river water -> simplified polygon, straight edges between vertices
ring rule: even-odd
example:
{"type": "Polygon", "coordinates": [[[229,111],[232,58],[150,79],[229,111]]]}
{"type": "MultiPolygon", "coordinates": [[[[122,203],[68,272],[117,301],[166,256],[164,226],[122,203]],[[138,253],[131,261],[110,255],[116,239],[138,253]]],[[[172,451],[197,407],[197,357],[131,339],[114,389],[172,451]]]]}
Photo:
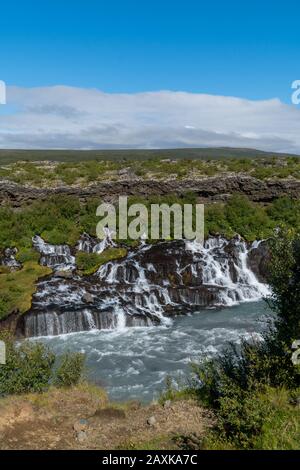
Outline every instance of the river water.
{"type": "Polygon", "coordinates": [[[269,312],[264,301],[258,302],[248,302],[232,307],[217,309],[204,310],[189,316],[180,316],[175,318],[170,325],[147,327],[121,328],[114,330],[97,330],[50,337],[38,338],[59,354],[68,351],[78,351],[86,353],[86,374],[89,380],[102,386],[106,389],[111,399],[120,400],[137,399],[141,401],[148,402],[158,397],[159,393],[165,388],[166,379],[169,375],[176,381],[183,382],[188,375],[191,363],[216,354],[230,341],[239,342],[241,337],[251,338],[253,336],[260,339],[260,334],[266,326],[266,322],[269,312]]]}

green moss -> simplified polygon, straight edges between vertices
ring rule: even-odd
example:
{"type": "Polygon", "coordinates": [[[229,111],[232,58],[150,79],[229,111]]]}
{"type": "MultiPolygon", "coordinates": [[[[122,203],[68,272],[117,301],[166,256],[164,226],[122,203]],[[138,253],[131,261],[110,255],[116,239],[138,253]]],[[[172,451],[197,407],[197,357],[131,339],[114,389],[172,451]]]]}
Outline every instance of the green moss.
{"type": "Polygon", "coordinates": [[[41,266],[35,261],[27,261],[21,270],[14,272],[0,274],[0,319],[3,319],[9,315],[12,311],[17,310],[22,314],[29,310],[31,306],[32,296],[36,289],[36,283],[39,278],[51,273],[51,269],[41,266]]]}
{"type": "Polygon", "coordinates": [[[92,253],[78,252],[76,256],[76,262],[78,269],[79,273],[83,275],[89,275],[93,274],[98,270],[100,266],[108,262],[125,257],[128,251],[124,248],[109,248],[100,254],[92,253]]]}

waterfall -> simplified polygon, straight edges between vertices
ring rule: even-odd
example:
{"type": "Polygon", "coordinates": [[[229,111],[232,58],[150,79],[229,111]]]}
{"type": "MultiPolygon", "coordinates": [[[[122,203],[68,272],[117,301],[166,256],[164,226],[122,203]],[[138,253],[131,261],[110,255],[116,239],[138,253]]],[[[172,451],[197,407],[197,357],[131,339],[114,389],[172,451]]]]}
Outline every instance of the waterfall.
{"type": "Polygon", "coordinates": [[[80,238],[77,245],[77,251],[83,251],[87,253],[94,253],[101,254],[106,248],[111,247],[115,247],[116,245],[112,238],[112,234],[108,228],[104,228],[105,237],[100,243],[98,239],[91,237],[88,233],[84,233],[80,238]]]}
{"type": "Polygon", "coordinates": [[[40,236],[34,236],[32,240],[34,248],[41,254],[40,264],[51,268],[56,271],[64,271],[71,270],[75,269],[75,257],[71,255],[70,247],[67,245],[54,245],[46,243],[40,236]]]}
{"type": "Polygon", "coordinates": [[[84,315],[90,330],[96,329],[96,326],[93,315],[92,314],[88,309],[86,309],[83,311],[83,315],[84,315]]]}
{"type": "MultiPolygon", "coordinates": [[[[97,273],[92,276],[82,277],[74,273],[70,276],[64,277],[54,275],[37,283],[37,291],[33,296],[32,310],[23,316],[20,328],[25,336],[55,335],[79,331],[145,326],[170,323],[172,316],[197,311],[206,308],[231,306],[241,302],[258,300],[270,293],[263,279],[265,262],[268,252],[267,245],[265,241],[249,244],[237,237],[231,240],[220,237],[210,237],[203,244],[187,241],[161,242],[149,246],[143,242],[140,247],[130,250],[126,258],[121,260],[111,261],[100,267],[97,273]]],[[[38,236],[33,238],[34,247],[41,253],[41,263],[50,266],[55,270],[75,269],[75,261],[68,246],[64,245],[57,246],[48,244],[38,236]]],[[[93,252],[101,249],[96,240],[84,234],[77,245],[77,249],[93,252]]],[[[108,236],[105,243],[111,243],[108,236]]]]}
{"type": "Polygon", "coordinates": [[[212,286],[220,287],[217,304],[224,306],[231,306],[240,302],[259,300],[263,297],[269,295],[269,290],[266,285],[258,281],[255,275],[249,268],[247,264],[247,260],[249,251],[258,247],[257,242],[254,242],[250,248],[247,247],[246,242],[238,238],[229,241],[219,236],[214,238],[210,238],[205,242],[203,247],[197,247],[203,255],[203,283],[212,286]],[[230,257],[225,251],[229,251],[230,257]]]}

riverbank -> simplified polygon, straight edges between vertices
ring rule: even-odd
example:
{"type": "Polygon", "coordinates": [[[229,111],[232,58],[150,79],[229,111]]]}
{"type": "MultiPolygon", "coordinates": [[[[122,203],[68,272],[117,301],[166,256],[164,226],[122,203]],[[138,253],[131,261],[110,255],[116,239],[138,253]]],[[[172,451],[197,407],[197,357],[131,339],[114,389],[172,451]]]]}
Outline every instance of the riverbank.
{"type": "Polygon", "coordinates": [[[39,450],[44,449],[59,450],[77,449],[81,450],[88,449],[148,449],[162,450],[180,449],[184,439],[192,438],[199,443],[214,421],[210,412],[200,407],[196,401],[190,398],[165,401],[161,403],[156,402],[143,407],[139,402],[134,401],[121,404],[109,401],[104,391],[100,388],[86,383],[82,383],[70,389],[51,389],[47,392],[40,394],[31,394],[0,399],[0,450],[28,449],[39,450]]]}

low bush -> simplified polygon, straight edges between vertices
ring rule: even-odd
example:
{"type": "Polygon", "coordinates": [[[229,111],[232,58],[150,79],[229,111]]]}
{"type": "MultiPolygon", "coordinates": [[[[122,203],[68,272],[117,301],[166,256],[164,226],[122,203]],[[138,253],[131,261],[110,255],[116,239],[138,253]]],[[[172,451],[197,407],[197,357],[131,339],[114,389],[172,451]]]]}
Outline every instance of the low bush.
{"type": "Polygon", "coordinates": [[[6,343],[6,364],[0,366],[0,397],[13,394],[17,394],[33,392],[41,392],[47,390],[52,384],[59,387],[75,385],[80,381],[82,375],[84,363],[84,355],[76,353],[76,354],[67,353],[59,359],[51,350],[41,343],[25,341],[18,345],[14,341],[11,335],[7,332],[2,331],[0,335],[0,339],[6,343]],[[59,365],[55,366],[58,361],[59,365]]]}
{"type": "Polygon", "coordinates": [[[70,386],[75,385],[79,382],[81,378],[84,365],[84,355],[80,353],[71,353],[67,352],[60,358],[60,362],[55,372],[53,380],[53,385],[57,387],[66,387],[70,386]]]}

